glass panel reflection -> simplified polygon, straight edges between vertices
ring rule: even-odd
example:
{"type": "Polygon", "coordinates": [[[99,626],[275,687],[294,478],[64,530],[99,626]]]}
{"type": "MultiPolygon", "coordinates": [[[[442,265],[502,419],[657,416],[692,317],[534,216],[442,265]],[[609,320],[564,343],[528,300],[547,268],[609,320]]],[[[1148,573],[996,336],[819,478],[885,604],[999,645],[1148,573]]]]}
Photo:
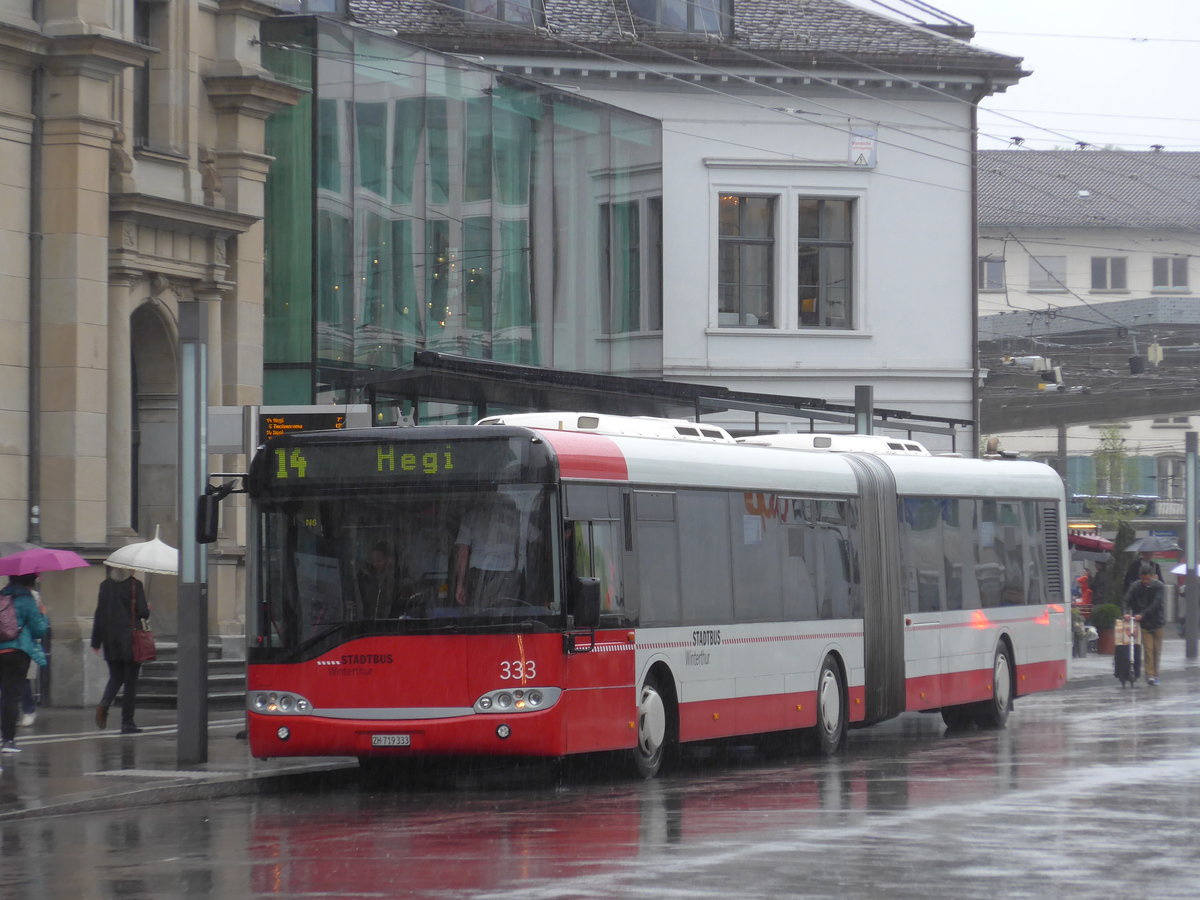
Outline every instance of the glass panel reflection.
{"type": "MultiPolygon", "coordinates": [[[[344,401],[362,400],[362,388],[348,389],[353,372],[407,367],[418,349],[586,371],[622,373],[661,366],[661,339],[641,332],[661,329],[662,175],[660,123],[326,20],[264,21],[264,40],[280,42],[267,57],[276,74],[314,58],[312,96],[294,111],[271,119],[269,153],[278,159],[268,175],[268,191],[293,190],[288,205],[277,208],[268,229],[286,229],[293,241],[286,265],[268,272],[267,318],[281,326],[269,340],[280,344],[267,366],[310,366],[316,396],[344,401]],[[315,210],[315,228],[292,227],[309,210],[315,210]],[[311,300],[298,286],[312,278],[311,300]]],[[[496,14],[525,21],[532,6],[511,2],[495,8],[496,14]]]]}

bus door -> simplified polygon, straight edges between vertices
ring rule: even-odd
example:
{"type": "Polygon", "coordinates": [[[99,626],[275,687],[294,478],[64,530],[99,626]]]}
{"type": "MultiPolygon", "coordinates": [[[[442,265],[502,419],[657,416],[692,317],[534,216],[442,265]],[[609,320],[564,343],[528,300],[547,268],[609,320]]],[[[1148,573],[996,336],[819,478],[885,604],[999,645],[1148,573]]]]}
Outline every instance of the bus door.
{"type": "Polygon", "coordinates": [[[948,578],[945,527],[947,518],[957,511],[957,501],[953,499],[926,497],[903,497],[898,502],[900,525],[900,575],[903,591],[903,609],[905,625],[905,657],[908,709],[935,709],[943,705],[942,689],[947,672],[945,665],[950,619],[946,604],[948,578]]]}
{"type": "Polygon", "coordinates": [[[890,469],[878,456],[848,453],[846,457],[856,474],[861,499],[859,512],[861,588],[862,593],[865,670],[865,722],[869,723],[896,716],[905,710],[905,691],[904,624],[901,586],[897,564],[899,547],[895,479],[890,469]]]}
{"type": "Polygon", "coordinates": [[[594,578],[600,582],[600,622],[592,649],[569,654],[563,664],[570,712],[566,717],[568,752],[616,749],[630,746],[629,719],[634,677],[634,645],[627,640],[631,623],[626,609],[622,567],[624,548],[621,491],[614,486],[570,485],[565,488],[564,544],[567,590],[571,590],[577,577],[594,578]]]}

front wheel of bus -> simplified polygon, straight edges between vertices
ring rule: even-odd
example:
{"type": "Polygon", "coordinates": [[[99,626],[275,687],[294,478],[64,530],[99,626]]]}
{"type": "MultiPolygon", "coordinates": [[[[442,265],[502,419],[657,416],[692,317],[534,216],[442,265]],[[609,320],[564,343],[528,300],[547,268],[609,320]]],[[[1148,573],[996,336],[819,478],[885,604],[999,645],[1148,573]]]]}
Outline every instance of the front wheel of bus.
{"type": "Polygon", "coordinates": [[[847,714],[846,691],[842,681],[840,668],[832,655],[826,655],[821,667],[817,687],[817,722],[815,730],[815,743],[818,753],[824,756],[833,756],[844,746],[847,734],[847,714]]]}
{"type": "Polygon", "coordinates": [[[977,709],[975,720],[979,728],[1003,728],[1012,706],[1013,694],[1013,679],[1007,644],[1002,643],[996,648],[993,671],[992,694],[990,699],[982,702],[977,709]]]}
{"type": "Polygon", "coordinates": [[[637,745],[632,752],[634,768],[639,776],[646,779],[654,778],[661,770],[669,735],[668,720],[671,714],[670,706],[660,690],[657,680],[651,676],[643,685],[639,694],[637,713],[637,745]]]}

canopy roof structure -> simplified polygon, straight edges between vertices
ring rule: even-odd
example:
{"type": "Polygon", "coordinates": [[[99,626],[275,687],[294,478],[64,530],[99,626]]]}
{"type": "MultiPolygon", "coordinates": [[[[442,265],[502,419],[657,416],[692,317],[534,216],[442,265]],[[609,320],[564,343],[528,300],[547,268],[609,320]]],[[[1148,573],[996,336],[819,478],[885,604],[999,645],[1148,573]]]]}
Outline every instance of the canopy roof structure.
{"type": "MultiPolygon", "coordinates": [[[[674,417],[732,410],[771,415],[853,426],[856,412],[854,406],[831,403],[821,399],[734,391],[718,386],[560,370],[469,358],[430,351],[417,351],[412,368],[355,373],[352,387],[366,394],[374,412],[391,398],[411,401],[434,400],[474,404],[477,418],[484,418],[497,408],[540,411],[575,410],[599,413],[674,417]]],[[[898,431],[949,435],[953,447],[956,436],[974,423],[970,420],[916,414],[909,411],[876,407],[871,411],[874,427],[898,431]]]]}

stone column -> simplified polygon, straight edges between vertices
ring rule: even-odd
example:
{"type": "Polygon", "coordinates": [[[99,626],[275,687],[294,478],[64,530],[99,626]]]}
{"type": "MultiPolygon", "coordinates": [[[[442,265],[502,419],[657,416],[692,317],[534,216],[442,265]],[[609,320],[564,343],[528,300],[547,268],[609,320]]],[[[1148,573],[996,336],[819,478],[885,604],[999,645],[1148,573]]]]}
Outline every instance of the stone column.
{"type": "Polygon", "coordinates": [[[130,317],[132,312],[131,289],[139,274],[129,270],[110,270],[108,292],[108,354],[107,377],[108,410],[106,421],[107,523],[108,543],[116,545],[124,543],[123,539],[133,535],[131,510],[133,477],[131,452],[132,416],[132,355],[130,317]]]}
{"type": "Polygon", "coordinates": [[[113,78],[125,67],[146,58],[144,47],[95,34],[56,36],[47,64],[42,155],[46,178],[38,197],[43,213],[42,323],[41,338],[41,478],[42,537],[50,544],[103,544],[107,536],[106,454],[108,281],[110,155],[115,132],[113,78]]]}
{"type": "Polygon", "coordinates": [[[0,102],[0,168],[7,176],[0,179],[0,240],[4,261],[0,275],[0,336],[0,431],[5,437],[0,443],[0,540],[25,541],[29,525],[28,472],[30,447],[30,381],[34,358],[27,336],[32,326],[31,243],[28,237],[31,213],[31,191],[30,180],[33,133],[30,102],[33,78],[28,67],[20,67],[12,60],[0,73],[6,96],[0,102]]]}
{"type": "MultiPolygon", "coordinates": [[[[103,27],[87,25],[111,6],[107,4],[74,5],[60,2],[47,6],[46,31],[53,39],[46,57],[41,148],[44,181],[36,198],[42,209],[41,351],[39,428],[41,436],[39,458],[30,462],[40,468],[42,539],[46,544],[75,546],[94,561],[108,538],[107,458],[109,275],[109,201],[111,149],[115,131],[114,80],[126,67],[142,63],[149,51],[135,43],[112,37],[103,27]]],[[[104,664],[88,648],[100,570],[95,567],[45,575],[42,588],[55,630],[52,704],[73,706],[94,703],[105,679],[104,664]]]]}

